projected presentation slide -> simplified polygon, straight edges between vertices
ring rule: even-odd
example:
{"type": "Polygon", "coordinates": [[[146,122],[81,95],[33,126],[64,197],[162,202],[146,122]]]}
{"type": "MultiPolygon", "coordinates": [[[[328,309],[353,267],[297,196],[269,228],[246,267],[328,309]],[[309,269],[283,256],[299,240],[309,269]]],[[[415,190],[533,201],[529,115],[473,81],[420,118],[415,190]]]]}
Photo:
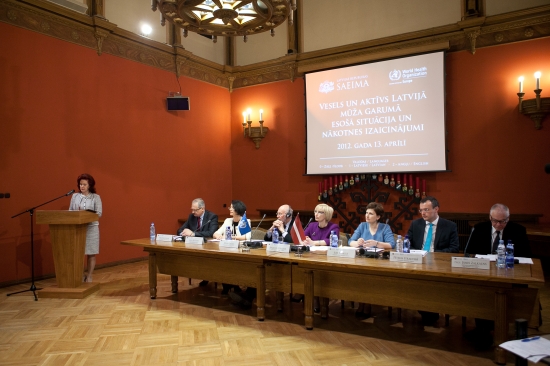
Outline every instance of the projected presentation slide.
{"type": "Polygon", "coordinates": [[[446,171],[444,69],[444,52],[426,54],[306,74],[305,78],[306,90],[307,157],[306,174],[374,173],[397,172],[446,171]]]}

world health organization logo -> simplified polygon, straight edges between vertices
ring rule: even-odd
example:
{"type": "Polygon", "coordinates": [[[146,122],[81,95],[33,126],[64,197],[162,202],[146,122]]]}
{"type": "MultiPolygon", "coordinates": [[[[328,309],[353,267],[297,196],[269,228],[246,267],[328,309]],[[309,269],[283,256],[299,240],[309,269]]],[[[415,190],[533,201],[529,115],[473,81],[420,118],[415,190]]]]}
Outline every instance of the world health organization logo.
{"type": "Polygon", "coordinates": [[[395,81],[399,80],[401,77],[401,71],[399,70],[393,69],[395,70],[390,71],[389,76],[390,80],[395,81]]]}
{"type": "Polygon", "coordinates": [[[334,89],[334,83],[329,81],[325,81],[321,83],[319,87],[319,92],[326,93],[332,92],[334,89]]]}

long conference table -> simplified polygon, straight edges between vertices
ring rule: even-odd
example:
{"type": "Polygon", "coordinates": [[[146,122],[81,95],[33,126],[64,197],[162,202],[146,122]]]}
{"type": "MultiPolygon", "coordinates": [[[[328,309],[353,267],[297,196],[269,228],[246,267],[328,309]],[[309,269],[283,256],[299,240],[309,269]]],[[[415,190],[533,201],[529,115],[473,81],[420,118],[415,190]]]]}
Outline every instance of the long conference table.
{"type": "MultiPolygon", "coordinates": [[[[394,262],[388,260],[358,257],[354,258],[327,257],[326,254],[304,253],[301,257],[291,253],[268,252],[264,249],[251,249],[248,253],[238,249],[221,248],[218,243],[207,242],[203,245],[159,241],[151,243],[149,239],[126,240],[120,244],[141,247],[149,254],[149,285],[151,298],[155,299],[157,295],[157,273],[171,275],[171,292],[178,292],[178,276],[240,285],[257,288],[257,318],[261,321],[265,319],[265,292],[267,288],[277,292],[277,308],[282,311],[282,293],[304,293],[305,327],[313,330],[313,297],[341,299],[379,305],[495,320],[495,344],[501,344],[507,340],[508,324],[519,318],[529,319],[538,312],[539,301],[537,289],[545,284],[540,259],[533,259],[533,264],[516,264],[513,270],[497,269],[492,263],[489,270],[458,268],[451,266],[452,257],[460,254],[442,253],[428,253],[421,264],[394,262]]],[[[499,347],[495,347],[495,363],[506,364],[506,351],[499,347]]],[[[327,301],[321,301],[321,316],[326,319],[328,310],[327,301]]]]}

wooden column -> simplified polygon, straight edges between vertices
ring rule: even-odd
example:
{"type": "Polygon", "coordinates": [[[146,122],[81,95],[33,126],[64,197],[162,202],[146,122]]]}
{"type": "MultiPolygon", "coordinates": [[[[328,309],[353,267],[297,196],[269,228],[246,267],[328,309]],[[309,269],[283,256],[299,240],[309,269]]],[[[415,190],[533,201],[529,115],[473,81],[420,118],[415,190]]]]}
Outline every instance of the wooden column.
{"type": "Polygon", "coordinates": [[[503,290],[498,290],[495,294],[495,320],[494,341],[496,346],[495,349],[495,362],[502,365],[506,364],[506,351],[498,346],[502,343],[506,341],[507,337],[507,305],[506,292],[503,290]]]}
{"type": "Polygon", "coordinates": [[[157,272],[156,257],[156,253],[149,253],[149,281],[150,295],[151,299],[155,299],[156,298],[157,290],[157,272]]]}
{"type": "Polygon", "coordinates": [[[265,286],[266,281],[265,266],[260,264],[257,268],[258,285],[257,286],[257,317],[259,321],[263,321],[265,318],[265,298],[266,284],[265,286]]]}
{"type": "Polygon", "coordinates": [[[313,274],[313,270],[308,270],[303,273],[305,274],[304,281],[304,299],[305,321],[305,326],[307,330],[313,330],[313,301],[314,291],[313,274]]]}

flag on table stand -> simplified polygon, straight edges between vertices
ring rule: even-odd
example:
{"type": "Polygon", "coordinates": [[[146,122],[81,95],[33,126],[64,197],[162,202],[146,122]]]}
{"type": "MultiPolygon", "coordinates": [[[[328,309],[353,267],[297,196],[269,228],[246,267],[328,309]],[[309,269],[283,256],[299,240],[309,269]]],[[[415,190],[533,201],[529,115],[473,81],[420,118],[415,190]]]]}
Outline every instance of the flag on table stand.
{"type": "Polygon", "coordinates": [[[245,235],[251,231],[250,224],[249,226],[248,221],[246,217],[246,212],[245,212],[238,226],[239,227],[239,231],[241,235],[245,235]]]}
{"type": "Polygon", "coordinates": [[[291,236],[294,244],[302,244],[303,241],[305,241],[305,234],[301,222],[299,218],[299,214],[298,212],[294,221],[293,225],[291,229],[291,236]]]}

